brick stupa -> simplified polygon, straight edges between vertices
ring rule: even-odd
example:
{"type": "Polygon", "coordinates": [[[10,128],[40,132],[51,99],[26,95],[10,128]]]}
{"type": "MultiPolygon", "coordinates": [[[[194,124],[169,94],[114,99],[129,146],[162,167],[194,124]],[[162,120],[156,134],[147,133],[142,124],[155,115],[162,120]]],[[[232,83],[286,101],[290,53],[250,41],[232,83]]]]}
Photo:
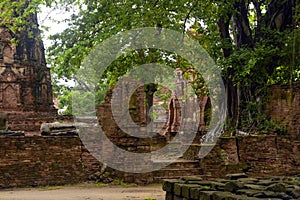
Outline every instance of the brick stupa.
{"type": "Polygon", "coordinates": [[[54,107],[52,96],[52,90],[50,74],[50,70],[46,66],[45,56],[43,43],[40,37],[40,32],[38,28],[37,15],[30,16],[30,30],[22,31],[18,33],[13,32],[4,26],[0,27],[0,105],[1,129],[4,129],[14,131],[24,131],[26,135],[35,135],[39,134],[40,125],[44,122],[53,122],[57,117],[57,111],[54,107]],[[18,41],[16,44],[11,42],[14,37],[18,41]]]}

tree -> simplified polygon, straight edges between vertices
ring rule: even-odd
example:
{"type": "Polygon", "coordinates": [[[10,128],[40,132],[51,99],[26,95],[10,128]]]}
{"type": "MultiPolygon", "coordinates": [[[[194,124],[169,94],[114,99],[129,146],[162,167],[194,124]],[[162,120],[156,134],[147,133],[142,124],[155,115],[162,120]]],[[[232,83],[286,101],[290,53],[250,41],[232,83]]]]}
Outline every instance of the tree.
{"type": "MultiPolygon", "coordinates": [[[[236,129],[247,129],[260,123],[257,116],[263,113],[261,105],[268,85],[273,84],[289,84],[299,81],[299,36],[299,0],[246,0],[214,1],[195,0],[191,1],[183,0],[174,1],[156,0],[139,1],[101,0],[97,1],[85,0],[60,0],[55,3],[61,5],[75,6],[78,12],[73,14],[68,21],[69,27],[61,33],[51,36],[54,44],[49,50],[49,63],[53,66],[52,71],[60,77],[72,78],[72,74],[76,73],[85,57],[94,47],[113,35],[121,31],[139,27],[162,27],[184,32],[188,31],[189,37],[195,37],[204,48],[209,52],[211,56],[223,70],[223,76],[226,87],[228,106],[228,121],[227,128],[236,129]]],[[[147,50],[135,51],[120,58],[107,70],[105,78],[113,83],[117,78],[125,73],[133,63],[142,63],[156,61],[164,62],[174,66],[178,64],[172,60],[162,60],[160,51],[145,49],[147,50]]],[[[49,3],[49,1],[35,0],[31,4],[49,3]]]]}

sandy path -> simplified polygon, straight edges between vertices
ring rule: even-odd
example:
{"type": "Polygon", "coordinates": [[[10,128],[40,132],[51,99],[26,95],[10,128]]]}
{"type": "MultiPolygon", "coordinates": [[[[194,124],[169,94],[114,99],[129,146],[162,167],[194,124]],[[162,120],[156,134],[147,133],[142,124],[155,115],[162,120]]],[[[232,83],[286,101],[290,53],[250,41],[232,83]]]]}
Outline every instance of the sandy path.
{"type": "Polygon", "coordinates": [[[157,200],[164,200],[165,194],[161,186],[154,186],[132,187],[108,186],[107,187],[77,186],[69,186],[67,187],[42,188],[18,189],[12,189],[0,190],[0,200],[145,200],[145,198],[149,197],[153,198],[157,200]]]}

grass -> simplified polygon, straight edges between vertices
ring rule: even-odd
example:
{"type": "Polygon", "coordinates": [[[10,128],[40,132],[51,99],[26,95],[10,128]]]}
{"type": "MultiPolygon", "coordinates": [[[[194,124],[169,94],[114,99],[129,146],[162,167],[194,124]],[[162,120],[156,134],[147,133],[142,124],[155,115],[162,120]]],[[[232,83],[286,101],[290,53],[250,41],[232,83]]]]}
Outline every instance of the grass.
{"type": "Polygon", "coordinates": [[[53,190],[57,190],[62,189],[62,186],[45,186],[40,188],[43,190],[50,190],[48,191],[53,190]]]}
{"type": "Polygon", "coordinates": [[[158,186],[162,186],[162,184],[160,183],[150,183],[152,184],[147,184],[147,186],[154,186],[152,187],[158,186]]]}
{"type": "Polygon", "coordinates": [[[134,187],[138,185],[134,183],[125,183],[121,180],[120,179],[116,179],[110,184],[112,185],[126,187],[134,187]]]}
{"type": "MultiPolygon", "coordinates": [[[[57,190],[62,189],[66,187],[72,186],[85,187],[97,187],[102,188],[100,187],[115,186],[130,187],[134,187],[138,186],[137,184],[133,183],[125,183],[123,180],[119,179],[115,179],[113,182],[109,183],[104,183],[100,182],[96,183],[83,183],[71,185],[69,184],[61,186],[46,186],[38,187],[42,190],[57,190]]],[[[151,186],[155,187],[157,186],[161,186],[161,184],[159,183],[151,183],[153,184],[149,184],[146,186],[151,186]]],[[[150,197],[148,198],[144,200],[156,200],[150,197]]]]}
{"type": "Polygon", "coordinates": [[[206,185],[202,187],[204,188],[203,189],[207,190],[211,189],[211,187],[206,185]]]}
{"type": "Polygon", "coordinates": [[[108,184],[102,183],[94,183],[94,186],[97,187],[104,187],[108,186],[108,184]]]}

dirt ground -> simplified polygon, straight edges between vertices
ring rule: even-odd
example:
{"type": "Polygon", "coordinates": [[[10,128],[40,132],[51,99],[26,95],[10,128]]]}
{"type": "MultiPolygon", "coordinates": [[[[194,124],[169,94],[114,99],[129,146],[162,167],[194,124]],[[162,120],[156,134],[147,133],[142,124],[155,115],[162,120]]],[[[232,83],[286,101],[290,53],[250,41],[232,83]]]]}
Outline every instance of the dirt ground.
{"type": "Polygon", "coordinates": [[[78,185],[76,186],[65,186],[37,188],[5,189],[0,190],[0,200],[143,200],[147,199],[164,200],[165,198],[165,193],[162,189],[162,185],[152,186],[143,186],[129,187],[113,186],[99,187],[87,185],[78,185]]]}

